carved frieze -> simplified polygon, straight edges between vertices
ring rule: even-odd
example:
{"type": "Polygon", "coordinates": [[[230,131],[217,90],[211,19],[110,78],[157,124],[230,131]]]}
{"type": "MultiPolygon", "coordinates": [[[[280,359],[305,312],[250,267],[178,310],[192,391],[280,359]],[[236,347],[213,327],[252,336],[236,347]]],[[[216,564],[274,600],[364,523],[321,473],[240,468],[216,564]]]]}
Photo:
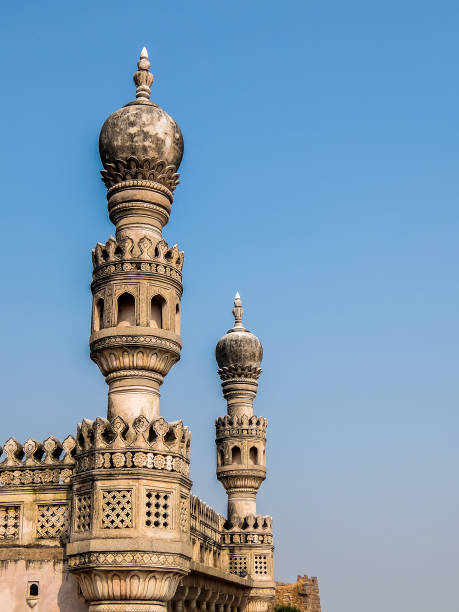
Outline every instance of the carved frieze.
{"type": "Polygon", "coordinates": [[[187,570],[189,563],[188,557],[177,554],[166,554],[153,552],[137,551],[136,550],[124,552],[115,551],[103,552],[90,552],[69,556],[69,567],[74,568],[80,568],[100,566],[106,567],[115,566],[127,566],[148,567],[155,566],[187,570]]]}

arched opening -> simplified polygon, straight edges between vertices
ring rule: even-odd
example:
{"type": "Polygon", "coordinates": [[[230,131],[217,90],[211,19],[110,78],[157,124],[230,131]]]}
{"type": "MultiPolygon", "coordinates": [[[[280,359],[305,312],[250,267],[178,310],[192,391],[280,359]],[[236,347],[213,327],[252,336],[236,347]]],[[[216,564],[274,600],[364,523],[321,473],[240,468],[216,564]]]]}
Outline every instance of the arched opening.
{"type": "Polygon", "coordinates": [[[163,297],[159,295],[155,295],[151,300],[150,315],[150,327],[161,329],[165,329],[166,325],[165,324],[166,320],[165,313],[165,301],[163,297]]]}
{"type": "Polygon", "coordinates": [[[238,446],[234,446],[232,449],[231,454],[232,460],[232,464],[241,464],[242,462],[241,450],[238,446]]]}
{"type": "Polygon", "coordinates": [[[224,455],[223,450],[220,449],[218,452],[218,456],[217,461],[219,467],[224,465],[224,455]]]}
{"type": "Polygon", "coordinates": [[[94,327],[94,331],[98,331],[104,328],[103,320],[104,318],[104,301],[101,297],[97,301],[96,305],[95,314],[94,327]]]}
{"type": "Polygon", "coordinates": [[[253,465],[257,465],[258,463],[258,449],[254,446],[250,448],[249,453],[249,463],[253,465]]]}
{"type": "Polygon", "coordinates": [[[29,596],[34,597],[38,597],[39,593],[39,588],[38,583],[31,583],[29,587],[29,596]]]}
{"type": "Polygon", "coordinates": [[[175,315],[175,333],[179,335],[180,333],[180,305],[178,304],[176,304],[175,315]]]}
{"type": "Polygon", "coordinates": [[[129,293],[124,293],[118,297],[118,307],[117,326],[122,327],[135,326],[135,300],[133,296],[129,293]]]}

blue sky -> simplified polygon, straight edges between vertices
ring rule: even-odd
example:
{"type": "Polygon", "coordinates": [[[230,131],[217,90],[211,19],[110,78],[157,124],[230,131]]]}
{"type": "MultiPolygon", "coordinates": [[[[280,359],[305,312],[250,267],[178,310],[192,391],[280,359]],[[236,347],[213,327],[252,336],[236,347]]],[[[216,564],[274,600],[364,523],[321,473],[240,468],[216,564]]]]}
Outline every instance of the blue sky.
{"type": "Polygon", "coordinates": [[[192,431],[192,475],[195,493],[224,513],[226,495],[215,477],[214,418],[225,413],[213,353],[217,340],[231,325],[232,296],[239,289],[246,309],[245,324],[262,339],[265,354],[255,413],[269,418],[268,477],[259,494],[258,511],[274,515],[277,580],[293,581],[300,572],[319,576],[324,612],[449,612],[457,609],[458,489],[458,362],[459,88],[457,79],[459,8],[456,2],[388,1],[383,3],[286,1],[178,2],[42,2],[9,2],[3,7],[0,42],[2,141],[1,149],[3,246],[2,439],[73,434],[79,420],[106,414],[106,384],[88,355],[90,312],[91,248],[114,232],[106,213],[105,188],[99,179],[98,132],[106,116],[134,97],[132,76],[141,47],[147,45],[155,78],[151,96],[179,122],[186,142],[180,182],[165,238],[185,251],[182,361],[172,369],[162,389],[162,414],[169,419],[182,418],[192,431]]]}

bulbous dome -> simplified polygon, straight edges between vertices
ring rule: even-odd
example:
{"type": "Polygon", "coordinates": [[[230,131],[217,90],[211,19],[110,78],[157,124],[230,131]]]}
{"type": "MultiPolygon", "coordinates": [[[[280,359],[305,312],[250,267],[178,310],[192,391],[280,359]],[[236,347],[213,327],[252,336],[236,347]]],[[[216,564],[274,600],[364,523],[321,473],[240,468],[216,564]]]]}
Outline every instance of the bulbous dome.
{"type": "Polygon", "coordinates": [[[262,360],[263,354],[262,344],[258,338],[244,327],[242,323],[242,318],[243,314],[242,303],[239,295],[237,292],[234,302],[233,314],[235,318],[235,325],[218,342],[216,348],[216,359],[220,370],[224,368],[242,368],[252,370],[258,370],[262,360]]]}
{"type": "Polygon", "coordinates": [[[150,94],[150,87],[153,81],[153,76],[149,70],[150,64],[145,47],[141,53],[137,71],[134,75],[134,81],[137,87],[135,101],[129,103],[109,116],[106,120],[101,130],[99,140],[99,151],[102,162],[105,168],[120,160],[125,162],[133,157],[141,163],[146,159],[154,158],[159,162],[164,162],[165,166],[174,166],[175,170],[179,167],[183,153],[183,138],[179,127],[173,118],[169,115],[159,106],[149,100],[150,94]]]}

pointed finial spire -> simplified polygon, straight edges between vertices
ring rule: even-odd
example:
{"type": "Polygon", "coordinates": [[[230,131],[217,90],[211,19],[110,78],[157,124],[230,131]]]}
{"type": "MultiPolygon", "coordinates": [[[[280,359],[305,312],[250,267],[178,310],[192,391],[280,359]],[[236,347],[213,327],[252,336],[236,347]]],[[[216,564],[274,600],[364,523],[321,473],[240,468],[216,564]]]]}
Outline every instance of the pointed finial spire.
{"type": "Polygon", "coordinates": [[[146,47],[143,48],[140,54],[140,58],[137,64],[138,69],[135,73],[133,78],[136,85],[136,98],[140,100],[150,100],[151,86],[153,82],[153,74],[149,71],[150,63],[146,47]]]}
{"type": "Polygon", "coordinates": [[[245,329],[242,323],[242,319],[244,312],[242,305],[242,301],[238,292],[237,291],[234,300],[234,307],[232,311],[235,320],[234,327],[239,328],[245,329]]]}

